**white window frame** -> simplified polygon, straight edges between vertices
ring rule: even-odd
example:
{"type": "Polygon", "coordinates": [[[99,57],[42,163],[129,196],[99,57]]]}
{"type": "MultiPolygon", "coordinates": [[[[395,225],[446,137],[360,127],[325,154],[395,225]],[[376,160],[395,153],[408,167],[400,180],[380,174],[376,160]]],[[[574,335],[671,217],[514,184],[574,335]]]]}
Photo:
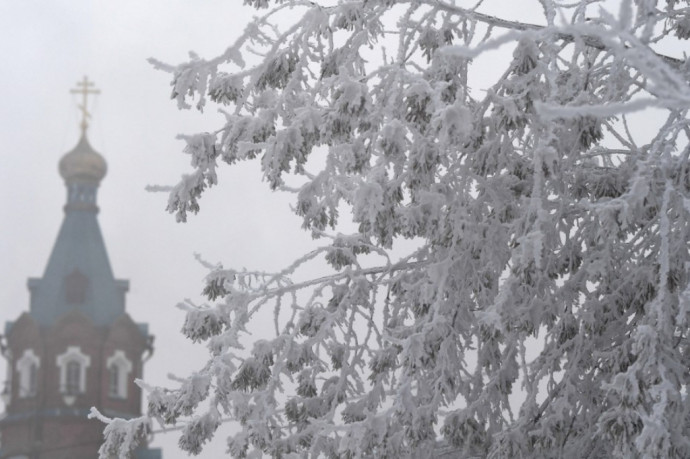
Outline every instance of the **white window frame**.
{"type": "Polygon", "coordinates": [[[24,350],[22,357],[17,360],[15,366],[16,370],[19,374],[18,381],[19,386],[17,391],[19,398],[28,398],[36,396],[38,385],[38,370],[40,367],[40,359],[36,354],[33,349],[29,348],[24,350]],[[31,370],[34,365],[36,370],[36,385],[32,387],[31,382],[31,370]]]}
{"type": "Polygon", "coordinates": [[[66,352],[57,356],[56,363],[60,371],[60,393],[67,394],[67,365],[71,362],[79,363],[80,369],[78,393],[84,393],[86,390],[86,373],[91,363],[91,358],[82,352],[79,346],[69,346],[66,352]]]}
{"type": "Polygon", "coordinates": [[[131,361],[127,357],[123,350],[116,350],[111,357],[107,358],[106,366],[108,373],[108,393],[111,398],[127,399],[128,389],[129,375],[132,371],[133,366],[131,361]],[[113,366],[118,369],[117,391],[113,393],[110,382],[110,371],[113,366]]]}

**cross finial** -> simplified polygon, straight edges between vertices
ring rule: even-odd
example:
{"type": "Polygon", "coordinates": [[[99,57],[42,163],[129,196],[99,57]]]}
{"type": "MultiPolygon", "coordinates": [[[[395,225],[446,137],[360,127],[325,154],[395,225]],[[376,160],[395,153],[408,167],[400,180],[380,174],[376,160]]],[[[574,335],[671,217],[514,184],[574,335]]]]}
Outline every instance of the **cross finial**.
{"type": "Polygon", "coordinates": [[[77,88],[69,91],[73,94],[82,94],[82,104],[78,106],[82,113],[82,119],[81,123],[82,135],[85,135],[86,131],[88,127],[88,118],[90,118],[90,115],[87,109],[87,102],[89,94],[99,94],[100,90],[93,88],[94,84],[93,82],[89,81],[87,76],[84,76],[83,80],[77,83],[77,88]]]}

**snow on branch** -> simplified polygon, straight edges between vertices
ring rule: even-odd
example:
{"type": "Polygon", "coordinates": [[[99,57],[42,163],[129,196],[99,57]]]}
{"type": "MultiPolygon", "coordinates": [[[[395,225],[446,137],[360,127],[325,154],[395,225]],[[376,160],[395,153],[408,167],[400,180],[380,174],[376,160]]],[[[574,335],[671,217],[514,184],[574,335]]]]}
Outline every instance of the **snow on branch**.
{"type": "MultiPolygon", "coordinates": [[[[690,175],[689,66],[679,56],[690,37],[690,5],[681,1],[623,1],[615,14],[604,1],[540,2],[541,21],[527,24],[489,13],[483,1],[470,9],[449,1],[344,0],[339,2],[248,0],[244,4],[264,11],[217,59],[194,56],[178,66],[154,65],[172,74],[173,96],[180,108],[221,105],[226,122],[210,132],[183,137],[193,167],[171,191],[167,209],[181,221],[200,210],[200,200],[219,179],[217,169],[245,161],[258,161],[269,188],[291,191],[303,228],[325,244],[276,273],[229,268],[209,263],[203,289],[207,304],[180,303],[187,316],[182,333],[208,347],[208,360],[174,387],[151,389],[148,416],[167,426],[187,419],[179,446],[196,455],[226,417],[238,423],[227,443],[232,457],[432,457],[450,449],[457,457],[690,457],[688,311],[690,303],[690,175]],[[397,251],[403,239],[414,247],[408,254],[397,251]],[[308,266],[319,266],[318,275],[302,277],[308,266]]],[[[147,431],[146,417],[138,421],[108,420],[105,456],[135,443],[137,432],[147,431]]]]}

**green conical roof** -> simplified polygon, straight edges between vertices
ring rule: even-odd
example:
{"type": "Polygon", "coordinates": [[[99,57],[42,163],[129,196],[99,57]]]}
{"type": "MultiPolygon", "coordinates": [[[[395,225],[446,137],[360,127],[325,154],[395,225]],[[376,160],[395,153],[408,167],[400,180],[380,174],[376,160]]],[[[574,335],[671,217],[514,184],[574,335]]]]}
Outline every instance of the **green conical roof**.
{"type": "Polygon", "coordinates": [[[107,169],[106,161],[90,145],[84,133],[76,147],[63,156],[58,167],[65,181],[68,193],[64,219],[43,276],[29,280],[31,295],[31,314],[41,325],[50,325],[63,314],[74,309],[81,311],[96,324],[109,324],[124,312],[125,300],[128,283],[114,278],[97,218],[96,190],[107,169]]]}

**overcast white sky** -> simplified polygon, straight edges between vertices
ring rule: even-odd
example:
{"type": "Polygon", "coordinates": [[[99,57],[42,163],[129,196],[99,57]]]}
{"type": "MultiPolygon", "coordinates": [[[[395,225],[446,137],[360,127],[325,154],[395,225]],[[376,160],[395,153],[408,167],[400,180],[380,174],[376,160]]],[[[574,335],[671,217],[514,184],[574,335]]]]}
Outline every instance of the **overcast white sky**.
{"type": "MultiPolygon", "coordinates": [[[[290,197],[269,192],[256,164],[221,169],[220,186],[203,197],[201,213],[182,225],[164,211],[167,194],[145,192],[146,184],[173,184],[188,168],[188,158],[180,153],[183,144],[174,137],[179,133],[192,133],[217,129],[222,120],[209,105],[208,113],[180,112],[169,98],[169,75],[153,70],[146,60],[149,56],[173,64],[184,61],[190,49],[205,57],[217,56],[241,32],[253,12],[238,0],[50,0],[0,0],[0,86],[3,98],[0,107],[0,282],[0,323],[15,319],[28,308],[27,277],[41,277],[62,220],[66,192],[56,167],[61,156],[75,146],[79,136],[78,98],[68,92],[86,74],[102,92],[91,106],[93,117],[89,136],[92,146],[106,158],[109,170],[99,190],[100,222],[116,277],[131,280],[126,309],[137,322],[148,322],[156,340],[156,352],[145,368],[145,379],[152,384],[165,384],[168,371],[181,375],[204,363],[205,350],[186,341],[179,332],[184,315],[173,306],[184,298],[199,299],[205,270],[192,259],[196,251],[210,261],[221,261],[228,266],[279,270],[313,246],[310,236],[300,229],[301,221],[289,211],[290,197]]],[[[187,457],[175,448],[176,435],[157,436],[153,446],[163,446],[165,459],[187,457]]],[[[524,2],[486,1],[498,9],[515,8],[514,18],[530,13],[524,2]]],[[[224,435],[220,435],[202,457],[219,457],[224,450],[224,435]]],[[[0,364],[0,381],[4,380],[5,366],[0,364]]]]}

